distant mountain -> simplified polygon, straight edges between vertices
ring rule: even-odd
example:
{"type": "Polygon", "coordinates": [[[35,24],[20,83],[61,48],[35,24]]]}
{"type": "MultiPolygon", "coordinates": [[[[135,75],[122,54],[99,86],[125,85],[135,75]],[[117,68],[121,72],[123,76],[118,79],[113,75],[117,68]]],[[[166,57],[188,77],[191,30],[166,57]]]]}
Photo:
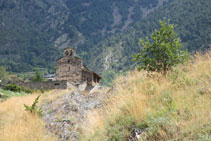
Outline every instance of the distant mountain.
{"type": "MultiPolygon", "coordinates": [[[[80,56],[86,60],[92,58],[89,53],[95,49],[95,45],[106,38],[116,33],[126,30],[129,26],[134,24],[142,19],[151,13],[157,8],[167,3],[168,0],[9,0],[0,0],[0,65],[6,65],[10,71],[19,72],[30,71],[35,67],[41,67],[48,68],[52,70],[54,69],[54,65],[56,58],[60,56],[60,49],[70,46],[76,48],[80,56]]],[[[90,62],[86,61],[84,62],[88,63],[90,62]]]]}
{"type": "Polygon", "coordinates": [[[63,27],[61,26],[64,22],[67,13],[67,9],[65,5],[61,2],[57,0],[48,0],[44,1],[39,0],[33,1],[35,0],[1,0],[0,3],[0,65],[7,65],[9,70],[16,72],[28,71],[32,70],[32,67],[49,67],[53,68],[52,62],[54,62],[57,55],[59,51],[55,48],[53,44],[55,39],[62,31],[63,27]]]}
{"type": "Polygon", "coordinates": [[[32,71],[35,67],[46,68],[54,72],[55,63],[56,59],[61,56],[61,50],[66,47],[70,46],[76,48],[79,56],[83,58],[85,65],[101,74],[105,74],[105,72],[109,72],[113,73],[130,69],[135,67],[135,63],[131,63],[131,55],[140,50],[137,43],[139,38],[144,38],[150,35],[155,28],[158,28],[158,20],[165,18],[170,18],[172,23],[177,24],[176,31],[181,38],[184,46],[190,51],[194,51],[202,49],[206,49],[211,42],[211,0],[9,0],[0,0],[0,65],[7,66],[9,71],[18,72],[32,71]]]}
{"type": "MultiPolygon", "coordinates": [[[[150,35],[154,30],[155,28],[159,28],[159,20],[165,17],[171,19],[171,23],[177,24],[176,31],[181,38],[184,47],[188,49],[191,52],[202,50],[206,50],[211,42],[211,0],[174,0],[163,6],[158,9],[152,13],[147,17],[141,20],[134,25],[126,31],[116,34],[112,36],[98,44],[94,46],[90,56],[87,61],[91,63],[89,67],[102,74],[109,73],[114,76],[115,72],[124,71],[135,67],[135,63],[131,61],[132,54],[137,52],[141,49],[138,43],[139,38],[145,39],[145,37],[150,35]]],[[[108,74],[105,76],[109,76],[108,74]]]]}

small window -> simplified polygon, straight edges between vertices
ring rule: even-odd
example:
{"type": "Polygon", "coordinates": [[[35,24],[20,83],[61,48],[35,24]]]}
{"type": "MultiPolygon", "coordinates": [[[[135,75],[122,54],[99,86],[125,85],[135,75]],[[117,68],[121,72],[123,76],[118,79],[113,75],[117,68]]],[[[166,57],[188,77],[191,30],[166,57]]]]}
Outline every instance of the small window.
{"type": "Polygon", "coordinates": [[[60,85],[60,83],[54,83],[55,87],[57,85],[60,85]]]}
{"type": "Polygon", "coordinates": [[[67,51],[65,51],[65,55],[68,56],[69,54],[69,52],[67,51]]]}
{"type": "Polygon", "coordinates": [[[73,53],[73,52],[71,49],[70,54],[71,57],[73,53]]]}
{"type": "Polygon", "coordinates": [[[70,59],[69,58],[68,63],[70,63],[70,59]]]}

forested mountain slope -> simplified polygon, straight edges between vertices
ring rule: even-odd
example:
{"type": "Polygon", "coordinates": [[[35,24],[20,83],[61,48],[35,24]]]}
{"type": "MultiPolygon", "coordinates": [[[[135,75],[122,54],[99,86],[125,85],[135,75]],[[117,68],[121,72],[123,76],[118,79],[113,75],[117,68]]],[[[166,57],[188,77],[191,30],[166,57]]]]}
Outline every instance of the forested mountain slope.
{"type": "Polygon", "coordinates": [[[91,56],[96,56],[92,58],[88,58],[88,62],[92,63],[89,67],[94,68],[99,72],[103,73],[105,72],[125,70],[133,68],[134,64],[131,60],[132,53],[139,51],[140,47],[138,46],[138,42],[139,38],[145,39],[145,37],[150,35],[155,28],[158,28],[159,20],[165,17],[171,19],[171,23],[177,24],[176,31],[181,38],[184,47],[188,49],[190,52],[198,50],[208,49],[211,42],[211,0],[174,0],[162,7],[161,7],[146,18],[137,23],[126,31],[112,36],[106,40],[95,46],[91,56]]]}
{"type": "Polygon", "coordinates": [[[0,65],[6,65],[10,71],[20,72],[23,71],[30,71],[33,66],[44,66],[53,68],[53,65],[50,64],[55,61],[55,57],[58,53],[58,51],[53,45],[53,41],[59,34],[62,30],[62,25],[66,17],[67,11],[65,5],[56,0],[39,1],[29,0],[2,0],[0,3],[0,65]]]}
{"type": "MultiPolygon", "coordinates": [[[[60,55],[58,50],[70,46],[76,48],[81,57],[85,59],[93,57],[90,54],[93,48],[95,51],[95,45],[112,34],[126,30],[130,26],[148,15],[160,6],[166,4],[168,0],[92,0],[9,0],[0,0],[0,65],[4,65],[8,66],[8,70],[16,72],[29,71],[33,69],[33,67],[43,67],[53,69],[56,58],[60,55]]],[[[87,60],[86,63],[90,63],[87,60]]]]}

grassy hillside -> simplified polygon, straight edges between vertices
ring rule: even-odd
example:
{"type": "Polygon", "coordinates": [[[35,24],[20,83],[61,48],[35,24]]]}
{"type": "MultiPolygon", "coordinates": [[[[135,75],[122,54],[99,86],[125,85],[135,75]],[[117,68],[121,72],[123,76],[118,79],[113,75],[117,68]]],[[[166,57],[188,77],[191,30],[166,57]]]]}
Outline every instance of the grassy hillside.
{"type": "Polygon", "coordinates": [[[119,77],[116,81],[113,92],[112,90],[113,95],[107,103],[106,107],[100,110],[94,111],[90,113],[87,119],[87,124],[84,128],[83,135],[81,140],[112,140],[121,141],[126,139],[131,135],[134,128],[140,130],[141,134],[140,140],[148,140],[152,141],[163,140],[210,140],[211,134],[211,113],[210,109],[211,105],[211,90],[210,86],[211,82],[211,51],[203,55],[199,54],[195,55],[193,59],[184,65],[179,65],[169,72],[166,77],[163,76],[157,73],[151,73],[132,71],[125,76],[119,77]]]}
{"type": "MultiPolygon", "coordinates": [[[[110,91],[111,97],[107,100],[105,98],[105,107],[90,112],[80,131],[81,135],[81,140],[92,140],[97,141],[112,140],[121,141],[128,138],[134,128],[141,130],[141,140],[197,140],[209,140],[211,135],[211,113],[210,109],[211,105],[211,90],[210,86],[211,80],[211,53],[210,51],[204,55],[198,54],[191,60],[184,65],[178,65],[164,77],[157,73],[150,73],[133,71],[129,72],[126,76],[122,76],[116,79],[114,88],[110,91]]],[[[0,140],[7,141],[23,141],[34,140],[56,141],[57,137],[47,132],[44,121],[38,116],[25,111],[23,104],[31,105],[40,93],[35,93],[30,95],[26,95],[19,97],[12,97],[0,103],[0,140]]],[[[60,91],[62,90],[55,90],[42,94],[39,101],[39,105],[50,103],[66,93],[70,93],[70,90],[60,91]]],[[[6,95],[6,91],[0,90],[0,92],[6,95]]]]}
{"type": "MultiPolygon", "coordinates": [[[[46,127],[45,129],[45,124],[41,118],[40,116],[32,114],[26,111],[25,112],[24,104],[30,105],[34,102],[35,98],[41,93],[35,93],[31,95],[27,95],[19,97],[15,96],[5,101],[1,102],[0,103],[0,140],[3,141],[56,141],[57,137],[47,132],[46,127]]],[[[44,104],[53,100],[57,99],[57,97],[62,95],[68,91],[62,91],[56,90],[58,91],[52,91],[44,93],[40,98],[39,103],[40,104],[44,104]]],[[[0,90],[1,93],[6,94],[6,92],[0,90]]]]}

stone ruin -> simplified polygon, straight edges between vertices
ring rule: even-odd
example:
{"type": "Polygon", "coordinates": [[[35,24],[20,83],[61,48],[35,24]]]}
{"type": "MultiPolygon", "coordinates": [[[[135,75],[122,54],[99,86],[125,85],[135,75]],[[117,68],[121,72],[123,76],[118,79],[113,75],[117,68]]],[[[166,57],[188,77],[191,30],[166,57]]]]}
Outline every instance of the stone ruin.
{"type": "Polygon", "coordinates": [[[33,82],[21,83],[21,81],[18,85],[32,89],[64,89],[74,87],[76,86],[83,87],[82,89],[86,89],[86,88],[90,87],[90,88],[98,84],[102,78],[96,73],[92,71],[91,71],[83,64],[83,60],[80,58],[76,56],[76,54],[75,49],[71,48],[67,48],[65,49],[64,50],[64,56],[60,58],[56,61],[56,78],[53,79],[53,80],[45,82],[33,82]]]}
{"type": "Polygon", "coordinates": [[[76,53],[74,49],[72,48],[66,48],[68,49],[64,49],[64,57],[61,58],[56,61],[56,80],[58,81],[62,80],[66,80],[72,83],[77,84],[87,83],[87,85],[92,86],[100,82],[101,78],[98,74],[89,70],[83,63],[82,59],[76,56],[76,53]]]}

